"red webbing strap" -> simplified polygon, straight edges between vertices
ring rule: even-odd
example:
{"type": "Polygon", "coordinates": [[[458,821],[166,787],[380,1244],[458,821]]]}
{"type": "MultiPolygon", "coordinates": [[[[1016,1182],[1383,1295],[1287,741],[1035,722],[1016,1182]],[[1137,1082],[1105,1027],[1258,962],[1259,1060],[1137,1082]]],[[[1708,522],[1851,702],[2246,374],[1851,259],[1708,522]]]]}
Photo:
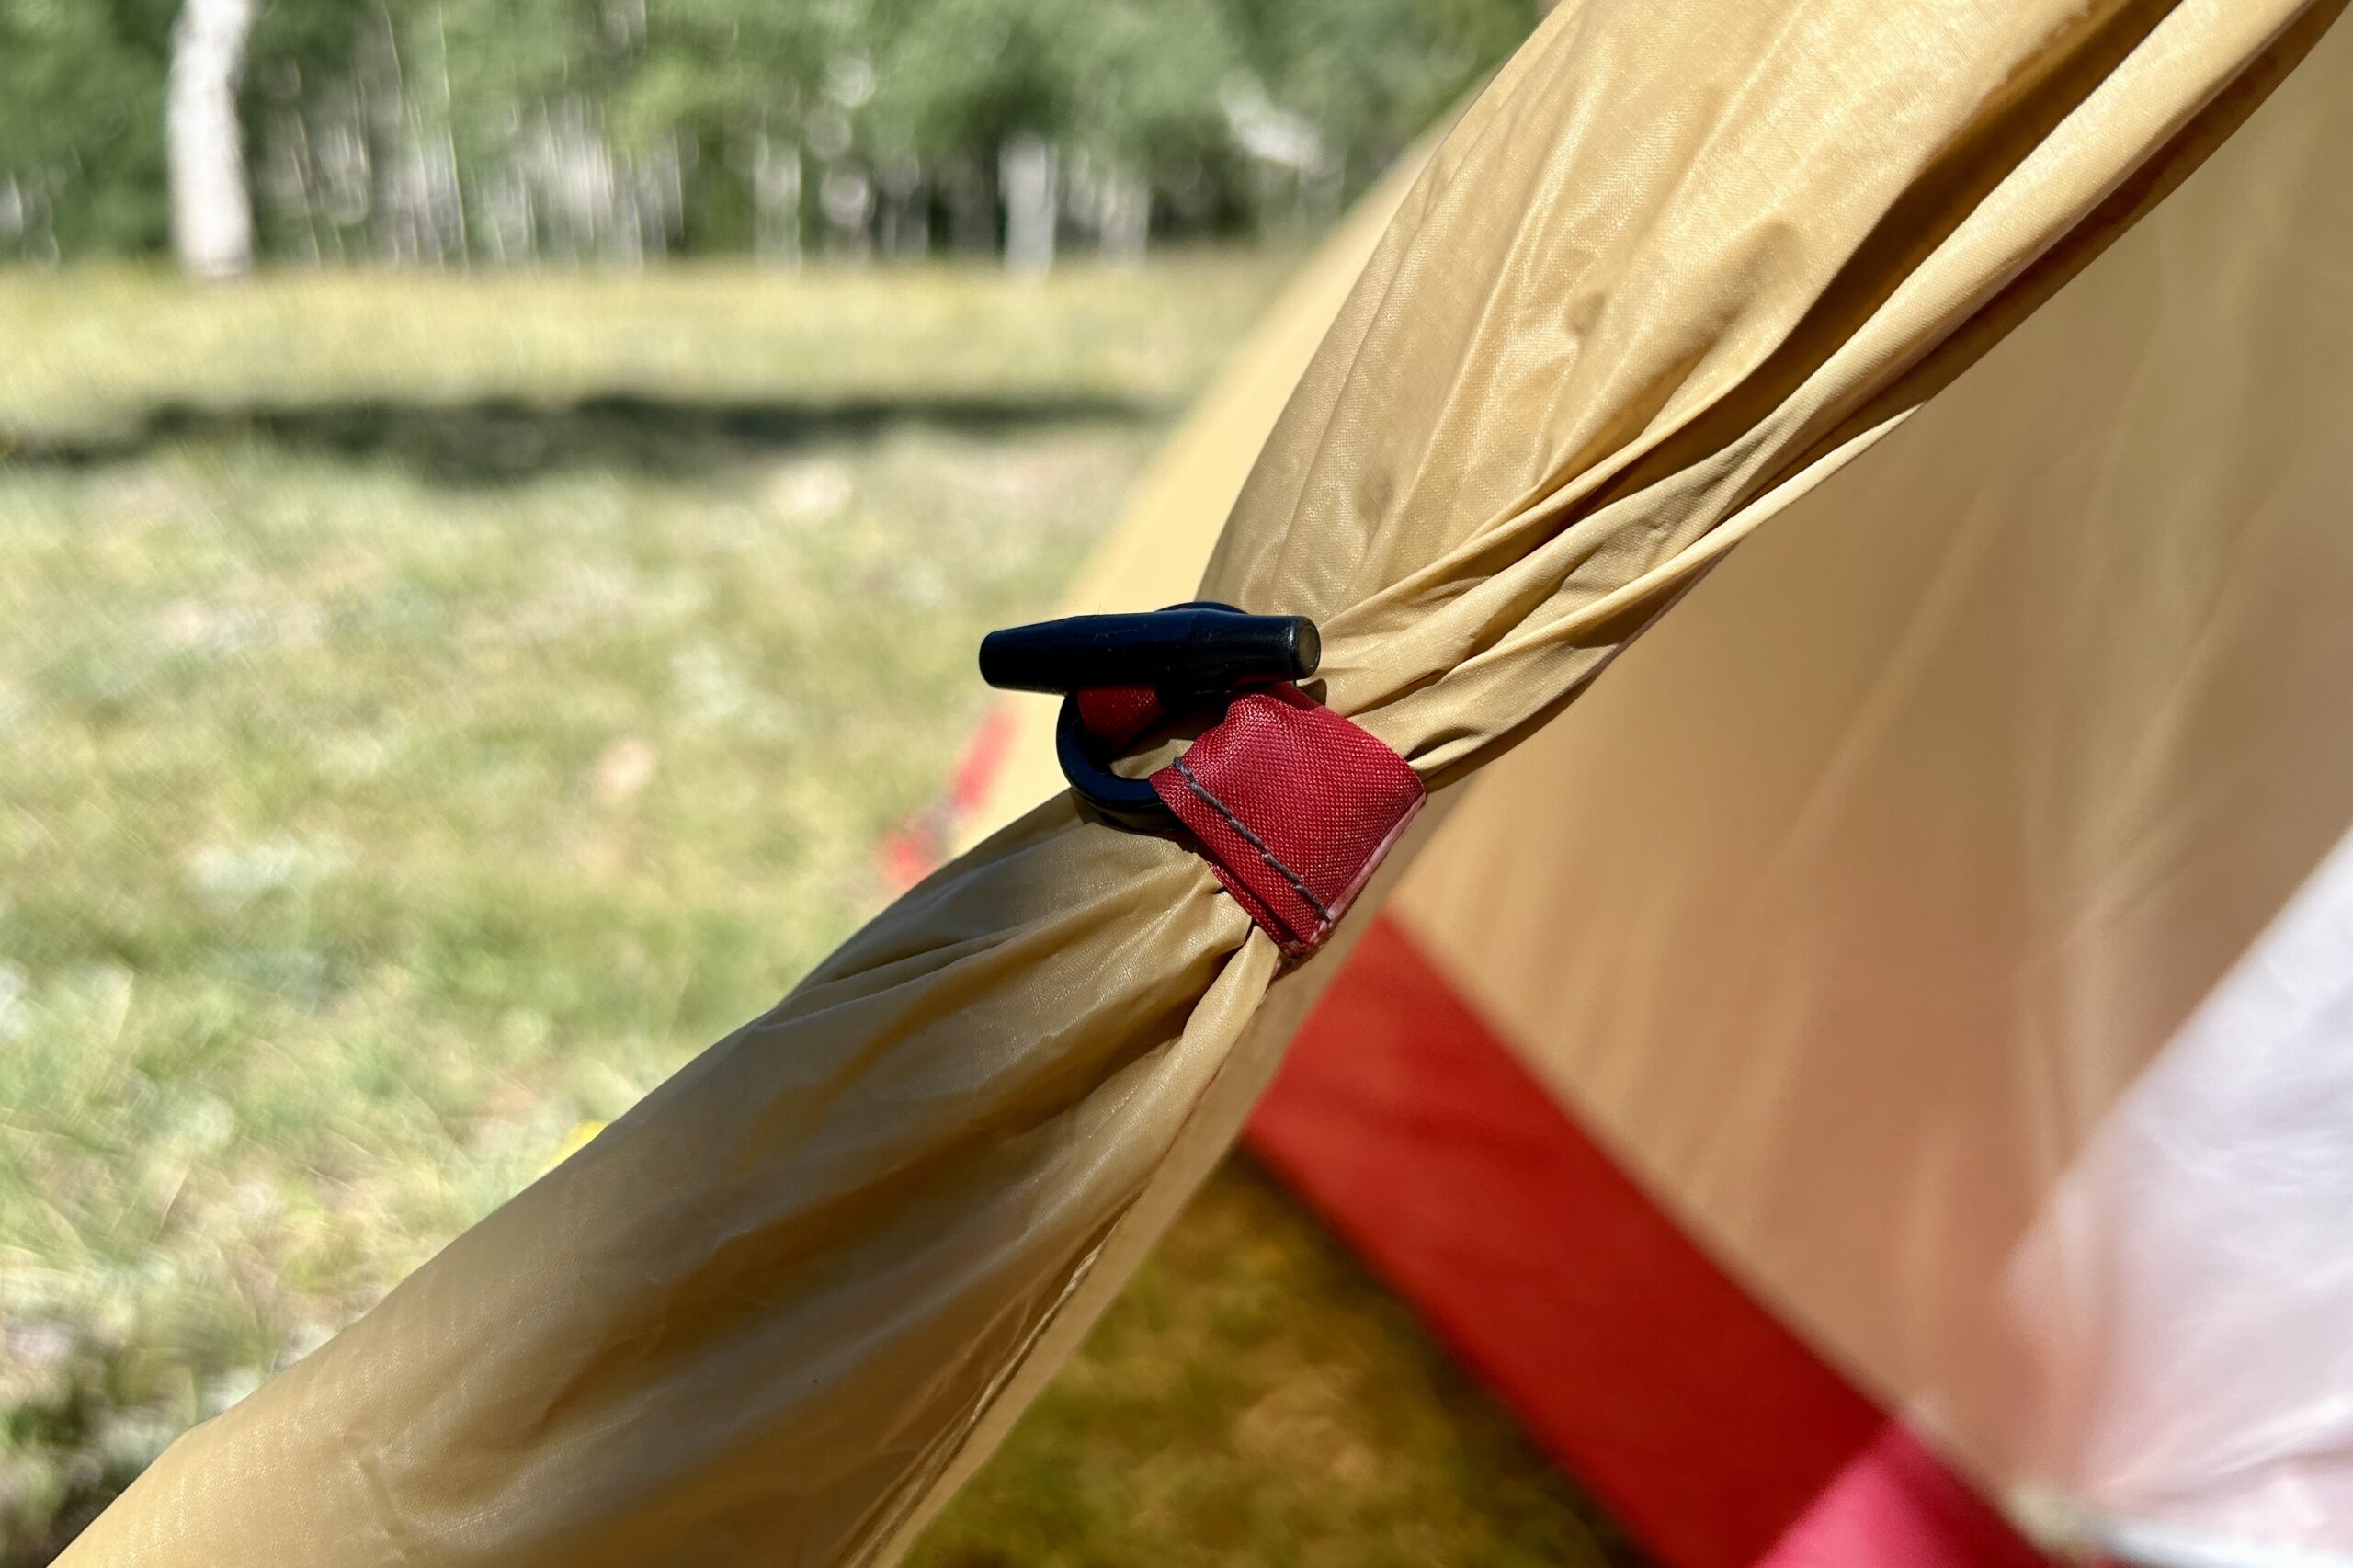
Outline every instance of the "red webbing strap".
{"type": "MultiPolygon", "coordinates": [[[[1423,803],[1427,793],[1412,767],[1382,741],[1289,685],[1277,685],[1233,698],[1221,722],[1199,736],[1184,755],[1149,778],[1154,790],[1191,834],[1222,885],[1291,960],[1319,948],[1423,803]]],[[[1150,688],[1095,688],[1078,694],[1080,714],[1088,730],[1106,742],[1123,744],[1163,716],[1150,688]]]]}

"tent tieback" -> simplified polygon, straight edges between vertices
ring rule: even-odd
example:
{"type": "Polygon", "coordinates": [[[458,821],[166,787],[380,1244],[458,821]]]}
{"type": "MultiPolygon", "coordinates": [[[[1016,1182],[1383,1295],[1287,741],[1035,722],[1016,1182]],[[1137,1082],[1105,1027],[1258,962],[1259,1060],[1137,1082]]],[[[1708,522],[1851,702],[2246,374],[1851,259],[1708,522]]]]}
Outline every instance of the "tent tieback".
{"type": "Polygon", "coordinates": [[[1057,742],[1062,767],[1079,796],[1108,822],[1139,831],[1182,831],[1225,888],[1292,961],[1320,947],[1427,798],[1417,774],[1388,745],[1299,687],[1320,661],[1320,638],[1306,618],[1248,615],[1226,606],[1198,602],[1144,615],[1078,617],[993,633],[982,645],[982,675],[995,687],[1064,693],[1057,742]],[[1188,750],[1144,778],[1112,772],[1109,763],[1142,739],[1204,724],[1188,750]]]}

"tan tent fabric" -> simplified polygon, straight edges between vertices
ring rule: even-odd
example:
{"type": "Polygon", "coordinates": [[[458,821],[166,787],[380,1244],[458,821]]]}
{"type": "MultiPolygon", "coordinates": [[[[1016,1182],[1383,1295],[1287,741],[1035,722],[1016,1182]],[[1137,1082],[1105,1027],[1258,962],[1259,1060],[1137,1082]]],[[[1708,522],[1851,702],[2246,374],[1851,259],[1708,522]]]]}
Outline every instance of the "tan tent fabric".
{"type": "MultiPolygon", "coordinates": [[[[1568,1108],[1757,1292],[1893,1410],[1906,1414],[2037,1528],[2079,1546],[2126,1526],[2200,1531],[2224,1557],[2295,1527],[2294,1548],[2352,1553],[2338,1387],[2322,1369],[2341,1339],[2312,1323],[2341,1297],[2275,1169],[2261,1176],[2268,1218],[2234,1217],[2229,1255],[2152,1295],[2138,1217],[2087,1159],[2166,1078],[2149,1070],[2212,1003],[2282,962],[2258,935],[2353,822],[2353,733],[2333,719],[2353,677],[2353,537],[2344,527],[2353,352],[2343,262],[2353,230],[2353,36],[2338,28],[2189,183],[1905,426],[1731,556],[1573,712],[1483,774],[1385,905],[1568,1108]]],[[[1085,578],[1073,610],[1177,597],[1218,532],[1212,506],[1184,516],[1164,472],[1085,578]]],[[[1254,352],[1211,397],[1232,479],[1197,438],[1176,445],[1200,492],[1237,486],[1258,441],[1236,427],[1297,374],[1254,352]]],[[[983,801],[968,832],[1005,821],[1041,788],[1033,767],[983,801]]],[[[2221,1042],[2239,1062],[2292,1049],[2298,1019],[2265,1017],[2281,1037],[2221,1042]]],[[[2192,1164],[2181,1175],[2211,1204],[2232,1194],[2221,1173],[2192,1164]]],[[[2151,1132],[2176,1164],[2192,1139],[2178,1116],[2151,1132]]],[[[2305,1158],[2271,1125],[2246,1158],[2305,1158]]],[[[1300,317],[1337,305],[1302,287],[1276,313],[1300,317]]],[[[2230,1086],[2194,1082],[2211,1115],[2230,1086]]],[[[2174,1225],[2199,1205],[2165,1192],[2174,1225]]]]}
{"type": "MultiPolygon", "coordinates": [[[[1056,800],[900,900],[767,1016],[720,1043],[563,1166],[450,1246],[345,1335],[177,1445],[66,1555],[68,1563],[543,1564],[855,1562],[888,1555],[998,1396],[1052,1324],[1060,1346],[1113,1283],[1098,1256],[1133,1256],[1146,1227],[1120,1221],[1173,1151],[1192,1161],[1230,1135],[1244,1101],[1219,1075],[1276,976],[1273,949],[1180,846],[1084,822],[1056,800]]],[[[2027,267],[2105,236],[2083,224],[2128,178],[2194,155],[2184,128],[2276,47],[2302,9],[2286,0],[2082,6],[2059,0],[1821,0],[1782,7],[1597,0],[1558,10],[1439,147],[1315,358],[1243,492],[1205,585],[1211,596],[1323,620],[1329,696],[1443,785],[1558,708],[1721,551],[1900,419],[1941,374],[1938,347],[1995,335],[1989,306],[2027,267]]],[[[1286,1006],[1329,965],[1313,961],[1278,991],[1286,1006]]]]}
{"type": "MultiPolygon", "coordinates": [[[[2342,1381],[2292,1376],[2341,1353],[2345,1332],[2276,1335],[2270,1358],[2247,1353],[2256,1325],[2291,1320],[2292,1291],[2220,1258],[2169,1302],[2137,1298],[2127,1213],[2109,1212],[2029,1275],[2019,1249],[2095,1132],[2353,823],[2353,33],[2340,28],[2184,188],[1904,427],[1725,562],[1570,716],[1488,772],[1387,906],[1508,1034],[1550,1090],[1792,1323],[2003,1491],[2262,1540],[2299,1522],[2302,1547],[2353,1552],[2342,1381]]],[[[2272,1228],[2241,1219],[2237,1245],[2268,1254],[2295,1211],[2292,1128],[2270,1127],[2272,1228]]],[[[2177,1123],[2167,1158],[2192,1159],[2191,1135],[2177,1123]]]]}

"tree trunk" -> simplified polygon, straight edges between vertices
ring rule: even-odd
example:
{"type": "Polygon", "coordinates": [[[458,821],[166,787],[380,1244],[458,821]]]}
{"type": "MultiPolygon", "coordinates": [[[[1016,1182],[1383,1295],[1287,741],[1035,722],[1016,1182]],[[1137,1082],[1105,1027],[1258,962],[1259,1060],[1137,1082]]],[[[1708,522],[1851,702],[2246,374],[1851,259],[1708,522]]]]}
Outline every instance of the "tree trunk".
{"type": "Polygon", "coordinates": [[[1141,263],[1145,255],[1149,237],[1153,188],[1147,180],[1132,173],[1114,167],[1102,177],[1097,204],[1099,243],[1105,256],[1116,263],[1130,265],[1141,263]]]}
{"type": "Polygon", "coordinates": [[[1051,268],[1054,256],[1059,206],[1058,150],[1043,139],[1025,133],[1008,138],[1002,150],[1000,176],[1006,213],[1005,252],[1006,267],[1024,277],[1041,277],[1051,268]]]}
{"type": "Polygon", "coordinates": [[[166,137],[175,251],[184,270],[195,276],[215,278],[240,275],[251,267],[253,245],[253,221],[246,184],[236,98],[256,0],[185,0],[173,32],[166,106],[166,137]]]}

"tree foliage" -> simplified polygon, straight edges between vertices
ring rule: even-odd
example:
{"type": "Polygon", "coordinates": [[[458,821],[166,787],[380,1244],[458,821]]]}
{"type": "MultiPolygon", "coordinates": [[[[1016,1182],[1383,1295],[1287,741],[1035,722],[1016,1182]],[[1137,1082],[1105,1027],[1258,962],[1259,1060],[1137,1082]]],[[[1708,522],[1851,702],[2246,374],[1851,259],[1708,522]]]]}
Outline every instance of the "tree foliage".
{"type": "Polygon", "coordinates": [[[0,0],[0,250],[16,244],[43,257],[95,248],[158,249],[166,242],[163,113],[170,26],[176,0],[0,0]]]}
{"type": "MultiPolygon", "coordinates": [[[[264,244],[282,255],[429,260],[834,244],[915,251],[987,233],[997,210],[1000,154],[1017,138],[1052,149],[1065,227],[1083,242],[1120,195],[1161,233],[1265,223],[1327,210],[1358,187],[1516,44],[1534,19],[1529,0],[268,0],[253,35],[241,103],[264,244]]],[[[0,250],[37,256],[155,249],[165,234],[161,107],[176,0],[0,0],[0,250]]]]}

